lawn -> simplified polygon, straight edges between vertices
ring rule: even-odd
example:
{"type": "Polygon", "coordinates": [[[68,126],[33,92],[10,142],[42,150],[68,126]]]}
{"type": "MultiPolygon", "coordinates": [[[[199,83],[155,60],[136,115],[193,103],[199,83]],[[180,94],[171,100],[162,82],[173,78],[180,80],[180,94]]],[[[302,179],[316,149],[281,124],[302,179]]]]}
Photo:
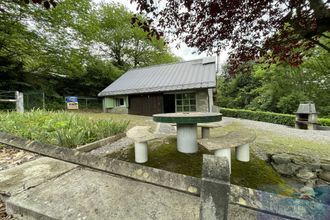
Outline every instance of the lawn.
{"type": "MultiPolygon", "coordinates": [[[[306,155],[323,159],[330,159],[330,143],[326,143],[316,140],[307,140],[302,138],[298,138],[290,135],[290,129],[294,129],[289,127],[286,135],[279,135],[275,132],[265,131],[266,130],[251,128],[256,131],[257,137],[255,141],[252,145],[252,149],[256,151],[260,150],[267,154],[273,154],[286,152],[287,153],[306,155]]],[[[216,136],[226,131],[241,130],[251,129],[238,122],[234,122],[221,128],[213,129],[212,134],[216,136]]],[[[319,132],[325,132],[324,130],[319,132]]]]}

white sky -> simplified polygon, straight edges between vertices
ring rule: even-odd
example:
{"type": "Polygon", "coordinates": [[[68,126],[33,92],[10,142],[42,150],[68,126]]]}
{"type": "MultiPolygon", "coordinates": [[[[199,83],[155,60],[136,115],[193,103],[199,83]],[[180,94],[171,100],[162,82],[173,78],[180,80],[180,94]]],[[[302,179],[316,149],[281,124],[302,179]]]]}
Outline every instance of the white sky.
{"type": "MultiPolygon", "coordinates": [[[[177,43],[170,43],[169,45],[171,49],[172,52],[176,55],[184,59],[185,60],[190,60],[202,58],[207,56],[207,54],[205,53],[198,54],[198,52],[197,48],[193,48],[189,47],[183,42],[178,42],[180,46],[179,50],[176,47],[177,43]]],[[[133,12],[136,12],[136,6],[138,6],[134,3],[132,4],[131,5],[130,0],[93,0],[93,1],[98,3],[103,2],[115,2],[123,4],[127,9],[133,12]]],[[[225,62],[228,58],[227,51],[222,51],[224,52],[221,52],[219,57],[220,59],[220,64],[225,62]]]]}

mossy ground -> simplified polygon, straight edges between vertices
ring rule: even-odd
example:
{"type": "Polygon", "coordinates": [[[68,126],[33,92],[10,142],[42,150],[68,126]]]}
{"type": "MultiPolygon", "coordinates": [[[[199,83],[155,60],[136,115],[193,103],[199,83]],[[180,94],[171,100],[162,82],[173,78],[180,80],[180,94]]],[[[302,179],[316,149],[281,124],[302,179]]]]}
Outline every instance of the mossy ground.
{"type": "MultiPolygon", "coordinates": [[[[318,142],[318,140],[313,141],[295,137],[290,135],[290,131],[289,129],[287,135],[279,135],[274,132],[266,131],[259,129],[255,129],[257,137],[255,141],[252,145],[252,149],[260,149],[269,154],[284,153],[282,152],[290,153],[294,154],[307,155],[324,159],[330,158],[330,144],[328,143],[318,142]]],[[[211,134],[216,137],[225,131],[236,131],[250,129],[238,122],[234,122],[221,128],[213,129],[211,134]]]]}
{"type": "MultiPolygon", "coordinates": [[[[144,165],[169,171],[197,177],[201,177],[202,165],[202,160],[203,154],[210,154],[209,150],[199,147],[199,152],[192,154],[186,154],[178,152],[176,148],[176,138],[172,138],[161,141],[151,142],[149,145],[149,160],[144,165]]],[[[263,161],[252,155],[250,162],[241,162],[236,160],[234,155],[232,159],[232,166],[231,183],[242,186],[257,189],[262,189],[273,192],[286,195],[293,193],[293,190],[288,186],[285,183],[278,174],[274,171],[270,165],[263,161]]],[[[109,155],[109,156],[134,163],[134,149],[132,145],[131,148],[109,155]]]]}

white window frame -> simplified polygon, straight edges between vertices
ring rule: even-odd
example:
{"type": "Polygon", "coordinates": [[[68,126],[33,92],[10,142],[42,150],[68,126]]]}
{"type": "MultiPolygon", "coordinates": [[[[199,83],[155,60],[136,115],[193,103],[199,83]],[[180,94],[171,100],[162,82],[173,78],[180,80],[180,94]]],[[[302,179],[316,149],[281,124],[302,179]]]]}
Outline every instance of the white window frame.
{"type": "Polygon", "coordinates": [[[184,92],[180,93],[176,93],[175,96],[175,108],[176,112],[192,112],[196,112],[197,108],[197,97],[195,92],[184,92]],[[177,101],[181,99],[178,99],[178,95],[182,95],[183,96],[188,94],[191,95],[192,93],[192,97],[186,98],[181,98],[182,104],[178,106],[178,105],[177,101]],[[188,100],[189,104],[184,104],[185,99],[186,100],[188,100]],[[182,107],[182,110],[179,111],[178,108],[178,107],[182,107]],[[191,104],[191,102],[193,99],[195,103],[193,104],[191,104]],[[188,110],[185,110],[185,107],[188,107],[188,110]]]}

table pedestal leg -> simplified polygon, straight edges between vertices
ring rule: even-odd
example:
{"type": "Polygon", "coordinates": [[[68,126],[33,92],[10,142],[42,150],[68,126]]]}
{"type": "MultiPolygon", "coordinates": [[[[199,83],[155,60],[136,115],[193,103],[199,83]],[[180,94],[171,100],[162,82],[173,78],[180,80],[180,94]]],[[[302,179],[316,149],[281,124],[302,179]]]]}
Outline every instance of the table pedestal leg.
{"type": "Polygon", "coordinates": [[[206,127],[205,127],[200,128],[202,129],[202,138],[209,138],[210,136],[210,128],[206,127]]]}
{"type": "Polygon", "coordinates": [[[227,149],[220,149],[215,151],[215,156],[222,157],[226,157],[228,160],[230,174],[231,172],[231,149],[229,148],[225,148],[227,149]]]}
{"type": "Polygon", "coordinates": [[[177,124],[177,149],[179,152],[186,153],[194,153],[198,151],[197,138],[197,124],[177,124]]]}
{"type": "Polygon", "coordinates": [[[135,142],[135,162],[140,163],[144,163],[148,161],[148,149],[147,142],[135,142]]]}
{"type": "Polygon", "coordinates": [[[248,162],[250,159],[249,148],[249,144],[245,144],[245,145],[238,146],[236,149],[236,159],[243,162],[248,162]]]}

